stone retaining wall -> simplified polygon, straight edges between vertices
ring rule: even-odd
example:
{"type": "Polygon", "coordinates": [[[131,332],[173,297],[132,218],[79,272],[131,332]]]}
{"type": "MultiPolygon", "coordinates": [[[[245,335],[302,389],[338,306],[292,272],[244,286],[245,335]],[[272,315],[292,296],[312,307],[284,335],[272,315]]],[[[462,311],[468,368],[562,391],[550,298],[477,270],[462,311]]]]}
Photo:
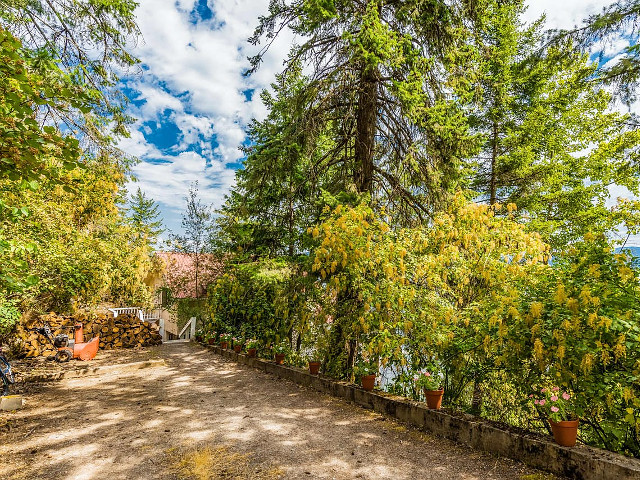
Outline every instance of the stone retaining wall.
{"type": "Polygon", "coordinates": [[[315,376],[299,368],[277,365],[273,362],[254,358],[215,346],[205,346],[211,350],[233,361],[256,368],[279,377],[355,403],[361,406],[395,418],[410,425],[442,437],[465,444],[482,451],[518,460],[532,467],[578,480],[640,480],[640,461],[607,451],[582,445],[570,448],[559,446],[546,436],[516,428],[504,426],[467,414],[429,410],[424,403],[413,401],[379,391],[368,392],[355,385],[322,376],[315,376]]]}

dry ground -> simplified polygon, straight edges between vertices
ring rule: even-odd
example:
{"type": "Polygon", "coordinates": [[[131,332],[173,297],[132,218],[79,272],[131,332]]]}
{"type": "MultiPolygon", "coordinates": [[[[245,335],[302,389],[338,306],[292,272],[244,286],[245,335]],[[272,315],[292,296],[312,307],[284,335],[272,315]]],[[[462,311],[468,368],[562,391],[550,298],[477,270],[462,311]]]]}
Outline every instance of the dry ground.
{"type": "MultiPolygon", "coordinates": [[[[495,458],[407,428],[387,418],[252,369],[229,362],[194,344],[174,343],[122,356],[126,362],[150,358],[164,358],[167,365],[132,371],[111,372],[99,375],[31,386],[26,391],[27,405],[22,411],[0,414],[0,479],[32,480],[39,479],[74,480],[105,479],[303,479],[475,479],[534,480],[548,478],[516,462],[495,458]]],[[[97,361],[120,361],[112,352],[101,359],[97,361]]]]}

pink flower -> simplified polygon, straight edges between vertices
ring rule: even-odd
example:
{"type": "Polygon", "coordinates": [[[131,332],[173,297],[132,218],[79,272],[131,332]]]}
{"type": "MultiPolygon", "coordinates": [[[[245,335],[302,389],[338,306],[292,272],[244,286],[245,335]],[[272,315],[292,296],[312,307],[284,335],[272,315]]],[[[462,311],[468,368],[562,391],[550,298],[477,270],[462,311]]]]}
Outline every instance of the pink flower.
{"type": "Polygon", "coordinates": [[[533,398],[533,396],[535,395],[531,394],[530,393],[529,398],[533,398]]]}
{"type": "Polygon", "coordinates": [[[428,377],[432,376],[431,375],[429,372],[425,372],[424,375],[428,377]]]}
{"type": "Polygon", "coordinates": [[[550,397],[551,401],[556,402],[558,400],[558,396],[554,395],[550,397]]]}
{"type": "Polygon", "coordinates": [[[542,388],[541,391],[541,393],[544,393],[548,390],[546,388],[542,388]]]}
{"type": "Polygon", "coordinates": [[[562,398],[565,400],[569,400],[570,399],[570,395],[565,392],[565,393],[562,394],[562,398]]]}
{"type": "Polygon", "coordinates": [[[559,408],[555,406],[552,406],[551,409],[552,412],[557,413],[559,410],[559,408]]]}
{"type": "Polygon", "coordinates": [[[547,400],[543,399],[539,401],[539,405],[542,406],[544,406],[546,402],[546,401],[547,400]]]}
{"type": "Polygon", "coordinates": [[[539,404],[539,400],[535,399],[537,400],[534,400],[534,404],[537,405],[539,404]]]}
{"type": "Polygon", "coordinates": [[[555,392],[559,391],[559,387],[556,386],[551,389],[555,392]]]}

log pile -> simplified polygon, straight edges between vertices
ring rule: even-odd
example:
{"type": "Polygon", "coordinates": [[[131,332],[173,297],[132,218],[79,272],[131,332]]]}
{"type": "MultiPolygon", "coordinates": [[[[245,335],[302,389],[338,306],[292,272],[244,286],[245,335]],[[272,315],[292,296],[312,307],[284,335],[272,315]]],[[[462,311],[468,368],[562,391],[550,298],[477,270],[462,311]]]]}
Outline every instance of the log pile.
{"type": "MultiPolygon", "coordinates": [[[[118,348],[130,348],[157,345],[162,343],[162,338],[158,331],[157,325],[141,321],[137,316],[129,314],[120,314],[116,318],[108,314],[101,314],[89,316],[82,314],[74,316],[64,316],[51,313],[40,317],[39,321],[32,322],[27,328],[41,327],[48,322],[54,336],[63,333],[69,335],[71,341],[74,337],[74,324],[83,323],[85,341],[89,341],[96,336],[100,336],[99,348],[106,350],[118,348]]],[[[55,355],[56,350],[51,343],[44,335],[23,328],[19,333],[25,347],[26,356],[46,356],[55,355]]]]}

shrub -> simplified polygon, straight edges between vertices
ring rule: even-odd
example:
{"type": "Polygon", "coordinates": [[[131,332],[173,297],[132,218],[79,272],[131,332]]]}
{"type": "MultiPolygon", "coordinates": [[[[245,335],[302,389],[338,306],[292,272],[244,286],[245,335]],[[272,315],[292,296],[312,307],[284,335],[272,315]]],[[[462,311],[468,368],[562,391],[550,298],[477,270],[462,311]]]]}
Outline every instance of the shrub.
{"type": "Polygon", "coordinates": [[[302,354],[322,361],[326,375],[352,380],[366,371],[380,372],[392,392],[421,398],[414,378],[415,372],[438,371],[448,404],[522,427],[542,429],[547,418],[569,413],[534,410],[529,395],[539,391],[540,385],[553,385],[570,394],[572,412],[581,418],[581,438],[590,444],[640,457],[640,277],[630,258],[615,252],[604,236],[587,236],[583,242],[576,242],[549,262],[549,248],[540,237],[515,220],[515,206],[490,206],[468,203],[459,195],[445,212],[436,213],[430,225],[403,229],[391,229],[385,212],[365,206],[326,208],[322,222],[308,230],[315,243],[308,257],[297,262],[270,259],[231,265],[210,291],[209,300],[215,328],[254,335],[267,345],[286,341],[302,354]]]}
{"type": "Polygon", "coordinates": [[[536,378],[572,391],[575,412],[582,420],[582,434],[589,443],[640,457],[640,278],[631,258],[623,253],[615,253],[606,237],[588,235],[585,241],[576,243],[556,257],[554,265],[533,286],[522,299],[520,320],[527,333],[518,337],[519,351],[511,354],[511,362],[528,360],[529,375],[532,380],[536,378]]]}
{"type": "Polygon", "coordinates": [[[0,296],[0,345],[9,336],[12,334],[21,317],[20,313],[17,308],[15,302],[0,296]]]}

